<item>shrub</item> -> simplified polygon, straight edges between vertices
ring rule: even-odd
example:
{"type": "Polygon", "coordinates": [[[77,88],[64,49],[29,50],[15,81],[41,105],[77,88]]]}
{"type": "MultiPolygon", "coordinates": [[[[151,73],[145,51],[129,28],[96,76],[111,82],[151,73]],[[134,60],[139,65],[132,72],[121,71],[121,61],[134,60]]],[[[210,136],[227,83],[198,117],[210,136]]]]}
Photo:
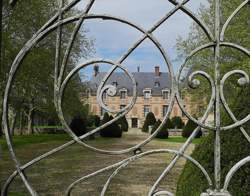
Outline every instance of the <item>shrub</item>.
{"type": "Polygon", "coordinates": [[[172,121],[171,119],[174,128],[181,129],[183,128],[185,124],[184,123],[182,120],[182,118],[178,116],[176,116],[172,118],[172,121]]]}
{"type": "Polygon", "coordinates": [[[78,136],[80,136],[86,133],[87,132],[86,130],[86,126],[85,122],[82,118],[78,117],[74,117],[71,122],[69,127],[70,127],[73,132],[78,136]]]}
{"type": "MultiPolygon", "coordinates": [[[[111,124],[106,127],[100,131],[100,135],[103,137],[113,137],[118,138],[122,137],[122,131],[119,126],[117,122],[115,122],[111,124]]],[[[110,117],[108,113],[105,113],[102,121],[102,124],[104,124],[112,120],[113,118],[111,115],[110,117]]]]}
{"type": "Polygon", "coordinates": [[[125,116],[121,117],[118,121],[118,125],[120,126],[120,128],[123,132],[127,132],[128,130],[128,126],[129,128],[127,120],[125,116]]]}
{"type": "MultiPolygon", "coordinates": [[[[182,132],[182,136],[185,138],[188,138],[193,132],[197,127],[197,124],[190,120],[188,120],[188,121],[184,128],[182,132]]],[[[202,131],[200,130],[196,136],[196,138],[200,138],[202,135],[202,131]]]]}
{"type": "MultiPolygon", "coordinates": [[[[223,183],[226,175],[233,166],[239,161],[249,155],[250,144],[243,135],[238,128],[234,128],[226,131],[222,131],[220,135],[221,139],[221,167],[221,177],[223,183]]],[[[194,166],[191,163],[187,162],[178,182],[177,192],[177,196],[198,195],[208,187],[207,183],[205,179],[199,170],[194,166]]],[[[211,130],[210,134],[202,139],[202,143],[196,147],[192,154],[192,157],[199,161],[207,171],[212,178],[214,174],[214,165],[212,164],[214,161],[214,132],[211,130]]],[[[230,183],[228,191],[233,195],[240,196],[244,196],[249,195],[250,191],[250,162],[241,167],[234,175],[230,183]]],[[[250,105],[250,88],[248,87],[238,98],[237,103],[232,106],[236,109],[233,112],[237,119],[241,119],[245,117],[249,112],[249,107],[245,107],[250,105]]],[[[222,124],[225,125],[231,123],[231,121],[226,114],[222,114],[222,124]]],[[[243,126],[246,127],[246,132],[250,135],[250,121],[243,126]]]]}
{"type": "Polygon", "coordinates": [[[87,126],[90,127],[94,127],[92,126],[97,127],[100,125],[100,117],[97,115],[89,115],[87,118],[87,126]]]}
{"type": "Polygon", "coordinates": [[[148,131],[149,126],[153,126],[156,122],[156,119],[153,113],[151,112],[150,111],[147,115],[143,125],[142,130],[144,132],[148,132],[149,130],[148,131]]]}
{"type": "MultiPolygon", "coordinates": [[[[159,138],[164,139],[168,138],[168,128],[167,121],[160,130],[156,136],[156,138],[159,138]]],[[[154,124],[154,125],[152,129],[151,135],[152,134],[155,132],[162,122],[159,120],[154,124]]]]}

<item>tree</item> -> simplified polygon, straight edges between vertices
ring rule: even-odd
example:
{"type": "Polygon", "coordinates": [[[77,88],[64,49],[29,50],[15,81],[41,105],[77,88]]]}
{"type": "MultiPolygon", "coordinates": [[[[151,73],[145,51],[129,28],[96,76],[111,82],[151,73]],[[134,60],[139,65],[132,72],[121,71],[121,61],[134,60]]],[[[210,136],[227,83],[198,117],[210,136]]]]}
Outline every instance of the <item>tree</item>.
{"type": "MultiPolygon", "coordinates": [[[[182,135],[184,138],[188,138],[193,132],[197,127],[197,124],[190,120],[189,119],[182,131],[182,135]]],[[[202,135],[202,131],[200,130],[196,136],[196,138],[200,138],[202,135]]]]}
{"type": "MultiPolygon", "coordinates": [[[[222,182],[230,169],[239,161],[243,158],[249,156],[249,151],[250,145],[238,128],[221,132],[221,167],[222,165],[221,176],[222,182]]],[[[243,119],[249,112],[249,103],[250,90],[249,86],[242,88],[238,88],[237,81],[235,76],[228,80],[225,87],[225,96],[229,105],[237,119],[243,119]]],[[[200,172],[192,164],[187,163],[178,181],[177,196],[195,195],[199,194],[207,188],[207,184],[203,177],[201,177],[200,172]]],[[[249,7],[246,6],[232,21],[225,35],[226,40],[243,46],[249,50],[250,45],[249,26],[249,20],[245,19],[250,17],[249,7]]],[[[249,73],[250,63],[249,57],[245,56],[241,53],[233,49],[224,48],[221,52],[220,64],[220,68],[223,76],[228,70],[241,69],[249,73]]],[[[201,144],[196,147],[192,155],[192,157],[201,163],[211,176],[214,175],[214,165],[212,164],[214,160],[214,134],[212,131],[208,137],[204,138],[201,144]]],[[[240,168],[235,174],[229,186],[229,192],[233,195],[241,196],[246,195],[250,192],[250,188],[249,184],[250,180],[250,166],[249,163],[240,168]]],[[[200,36],[201,32],[198,28],[193,28],[187,40],[183,40],[178,43],[183,54],[187,54],[194,45],[204,43],[204,35],[200,36]]],[[[221,1],[222,5],[222,21],[225,21],[228,16],[243,2],[239,0],[234,0],[230,1],[221,1]]],[[[192,60],[192,65],[198,64],[200,65],[207,62],[207,67],[208,73],[212,74],[214,71],[213,65],[208,51],[204,51],[199,57],[192,60]]],[[[212,1],[209,1],[211,5],[207,8],[202,8],[200,11],[201,18],[212,28],[213,20],[214,6],[212,1]]],[[[222,125],[227,125],[233,122],[223,110],[221,112],[221,121],[222,125]]],[[[205,85],[199,88],[201,89],[192,97],[197,100],[200,100],[200,93],[209,86],[205,85]]],[[[250,125],[248,121],[244,126],[249,135],[249,128],[250,125]]]]}
{"type": "Polygon", "coordinates": [[[82,117],[76,116],[78,117],[74,117],[71,122],[70,125],[71,130],[78,136],[80,136],[86,133],[86,125],[84,119],[80,118],[82,117]]]}
{"type": "MultiPolygon", "coordinates": [[[[54,62],[56,39],[56,35],[54,31],[44,39],[31,50],[22,63],[20,69],[16,75],[10,97],[10,108],[15,114],[20,121],[27,123],[28,132],[32,133],[32,123],[34,114],[43,114],[49,118],[55,118],[58,122],[57,114],[54,108],[53,97],[53,91],[54,79],[50,76],[54,74],[54,62]],[[25,115],[26,120],[23,119],[25,115]]],[[[3,69],[4,76],[8,73],[11,64],[17,54],[23,46],[41,26],[51,18],[58,6],[56,1],[42,0],[33,1],[31,0],[17,2],[14,10],[11,10],[7,0],[3,1],[3,20],[2,24],[3,28],[3,45],[2,58],[4,66],[3,69]]],[[[66,118],[69,122],[72,117],[83,111],[86,111],[79,98],[79,89],[82,85],[78,74],[76,75],[67,86],[65,93],[65,97],[63,106],[66,118]]],[[[86,31],[82,28],[75,42],[71,52],[71,56],[67,65],[66,73],[73,68],[79,58],[86,57],[94,50],[92,50],[93,42],[86,37],[86,31]]],[[[62,29],[62,51],[65,51],[68,38],[73,30],[73,26],[67,25],[62,29]]],[[[7,77],[3,77],[4,79],[1,85],[1,94],[4,90],[5,84],[7,77]]],[[[64,17],[69,16],[77,13],[77,10],[70,10],[64,17]]],[[[61,56],[60,62],[62,60],[63,54],[61,56]]]]}
{"type": "MultiPolygon", "coordinates": [[[[156,137],[156,138],[167,139],[169,134],[168,135],[169,124],[166,122],[157,134],[156,137]]],[[[152,129],[151,135],[152,134],[153,134],[161,124],[162,123],[161,120],[157,120],[152,129]]]]}
{"type": "Polygon", "coordinates": [[[123,132],[128,132],[128,126],[129,128],[127,120],[125,116],[124,116],[122,117],[118,120],[118,124],[123,132]]]}
{"type": "Polygon", "coordinates": [[[176,116],[172,118],[171,121],[174,128],[181,129],[183,128],[185,124],[184,123],[182,120],[182,118],[178,116],[176,116]]]}
{"type": "MultiPolygon", "coordinates": [[[[113,137],[118,138],[122,137],[122,131],[118,125],[117,121],[116,121],[104,128],[100,131],[100,135],[103,137],[113,137]]],[[[104,124],[114,119],[113,118],[113,117],[106,112],[105,111],[103,119],[101,124],[103,125],[104,124]]]]}
{"type": "Polygon", "coordinates": [[[149,131],[148,127],[149,129],[149,126],[153,126],[155,124],[156,120],[155,115],[154,117],[154,113],[150,112],[146,115],[146,118],[143,125],[142,130],[144,132],[148,132],[149,131]]]}

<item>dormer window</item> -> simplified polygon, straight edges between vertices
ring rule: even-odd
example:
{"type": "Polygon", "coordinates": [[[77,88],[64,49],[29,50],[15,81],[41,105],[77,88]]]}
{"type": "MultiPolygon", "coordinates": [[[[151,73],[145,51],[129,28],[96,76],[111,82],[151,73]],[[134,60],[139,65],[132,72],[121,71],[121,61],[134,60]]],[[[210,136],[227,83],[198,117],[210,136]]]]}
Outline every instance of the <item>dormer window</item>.
{"type": "Polygon", "coordinates": [[[151,97],[151,90],[149,89],[150,90],[145,90],[143,91],[144,95],[144,99],[150,99],[151,97]]]}
{"type": "Polygon", "coordinates": [[[112,85],[116,87],[118,86],[118,83],[117,82],[113,82],[112,85]]]}
{"type": "Polygon", "coordinates": [[[160,82],[155,82],[154,87],[160,87],[160,82]]]}
{"type": "Polygon", "coordinates": [[[163,89],[162,94],[164,100],[169,99],[169,90],[164,90],[163,89]]]}
{"type": "Polygon", "coordinates": [[[120,92],[120,99],[126,99],[127,95],[127,90],[125,89],[121,89],[120,92]]]}

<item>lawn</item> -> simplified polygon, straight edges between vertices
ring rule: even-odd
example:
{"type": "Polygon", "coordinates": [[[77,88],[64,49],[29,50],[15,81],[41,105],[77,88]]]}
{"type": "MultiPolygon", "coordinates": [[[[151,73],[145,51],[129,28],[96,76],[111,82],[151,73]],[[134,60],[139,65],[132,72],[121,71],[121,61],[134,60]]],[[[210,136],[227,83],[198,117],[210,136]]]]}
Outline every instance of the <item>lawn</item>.
{"type": "MultiPolygon", "coordinates": [[[[32,184],[40,195],[63,195],[67,187],[75,180],[96,170],[117,162],[127,157],[131,154],[113,156],[97,153],[76,144],[50,157],[41,161],[35,165],[29,168],[25,172],[32,184]]],[[[120,173],[114,180],[106,195],[146,195],[150,187],[155,181],[160,174],[167,165],[173,156],[168,154],[159,154],[157,155],[151,155],[135,162],[131,164],[120,173]]],[[[43,135],[25,136],[20,136],[13,139],[18,157],[23,164],[36,157],[70,140],[66,134],[41,134],[43,135]]],[[[90,145],[107,150],[122,149],[133,146],[147,137],[146,135],[136,135],[126,134],[120,139],[102,138],[86,141],[90,145]]],[[[76,186],[71,195],[88,195],[92,196],[100,194],[103,185],[106,181],[111,171],[93,178],[76,186]]],[[[164,140],[155,139],[143,148],[144,151],[151,149],[165,148],[178,149],[185,140],[180,138],[171,138],[164,140]]],[[[0,142],[3,146],[3,153],[0,165],[0,182],[3,183],[13,170],[13,164],[9,157],[5,142],[1,138],[0,142]]],[[[177,179],[185,163],[185,160],[180,160],[173,171],[169,173],[169,178],[165,179],[161,186],[171,191],[175,192],[177,179]]],[[[10,187],[11,195],[27,195],[24,186],[18,177],[10,187]]],[[[188,153],[192,152],[194,144],[188,149],[188,153]]]]}

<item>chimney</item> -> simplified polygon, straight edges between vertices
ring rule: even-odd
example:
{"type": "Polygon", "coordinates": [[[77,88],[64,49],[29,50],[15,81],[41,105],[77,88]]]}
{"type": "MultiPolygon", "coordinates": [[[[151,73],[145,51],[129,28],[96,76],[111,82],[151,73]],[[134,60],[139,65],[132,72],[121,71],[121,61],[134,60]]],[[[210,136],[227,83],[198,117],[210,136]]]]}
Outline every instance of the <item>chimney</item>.
{"type": "Polygon", "coordinates": [[[140,70],[140,66],[137,67],[137,71],[139,74],[140,70]]]}
{"type": "Polygon", "coordinates": [[[155,76],[158,77],[160,76],[160,67],[159,66],[155,66],[155,76]]]}
{"type": "Polygon", "coordinates": [[[96,63],[94,66],[94,76],[96,77],[98,75],[99,71],[99,67],[96,63]]]}

